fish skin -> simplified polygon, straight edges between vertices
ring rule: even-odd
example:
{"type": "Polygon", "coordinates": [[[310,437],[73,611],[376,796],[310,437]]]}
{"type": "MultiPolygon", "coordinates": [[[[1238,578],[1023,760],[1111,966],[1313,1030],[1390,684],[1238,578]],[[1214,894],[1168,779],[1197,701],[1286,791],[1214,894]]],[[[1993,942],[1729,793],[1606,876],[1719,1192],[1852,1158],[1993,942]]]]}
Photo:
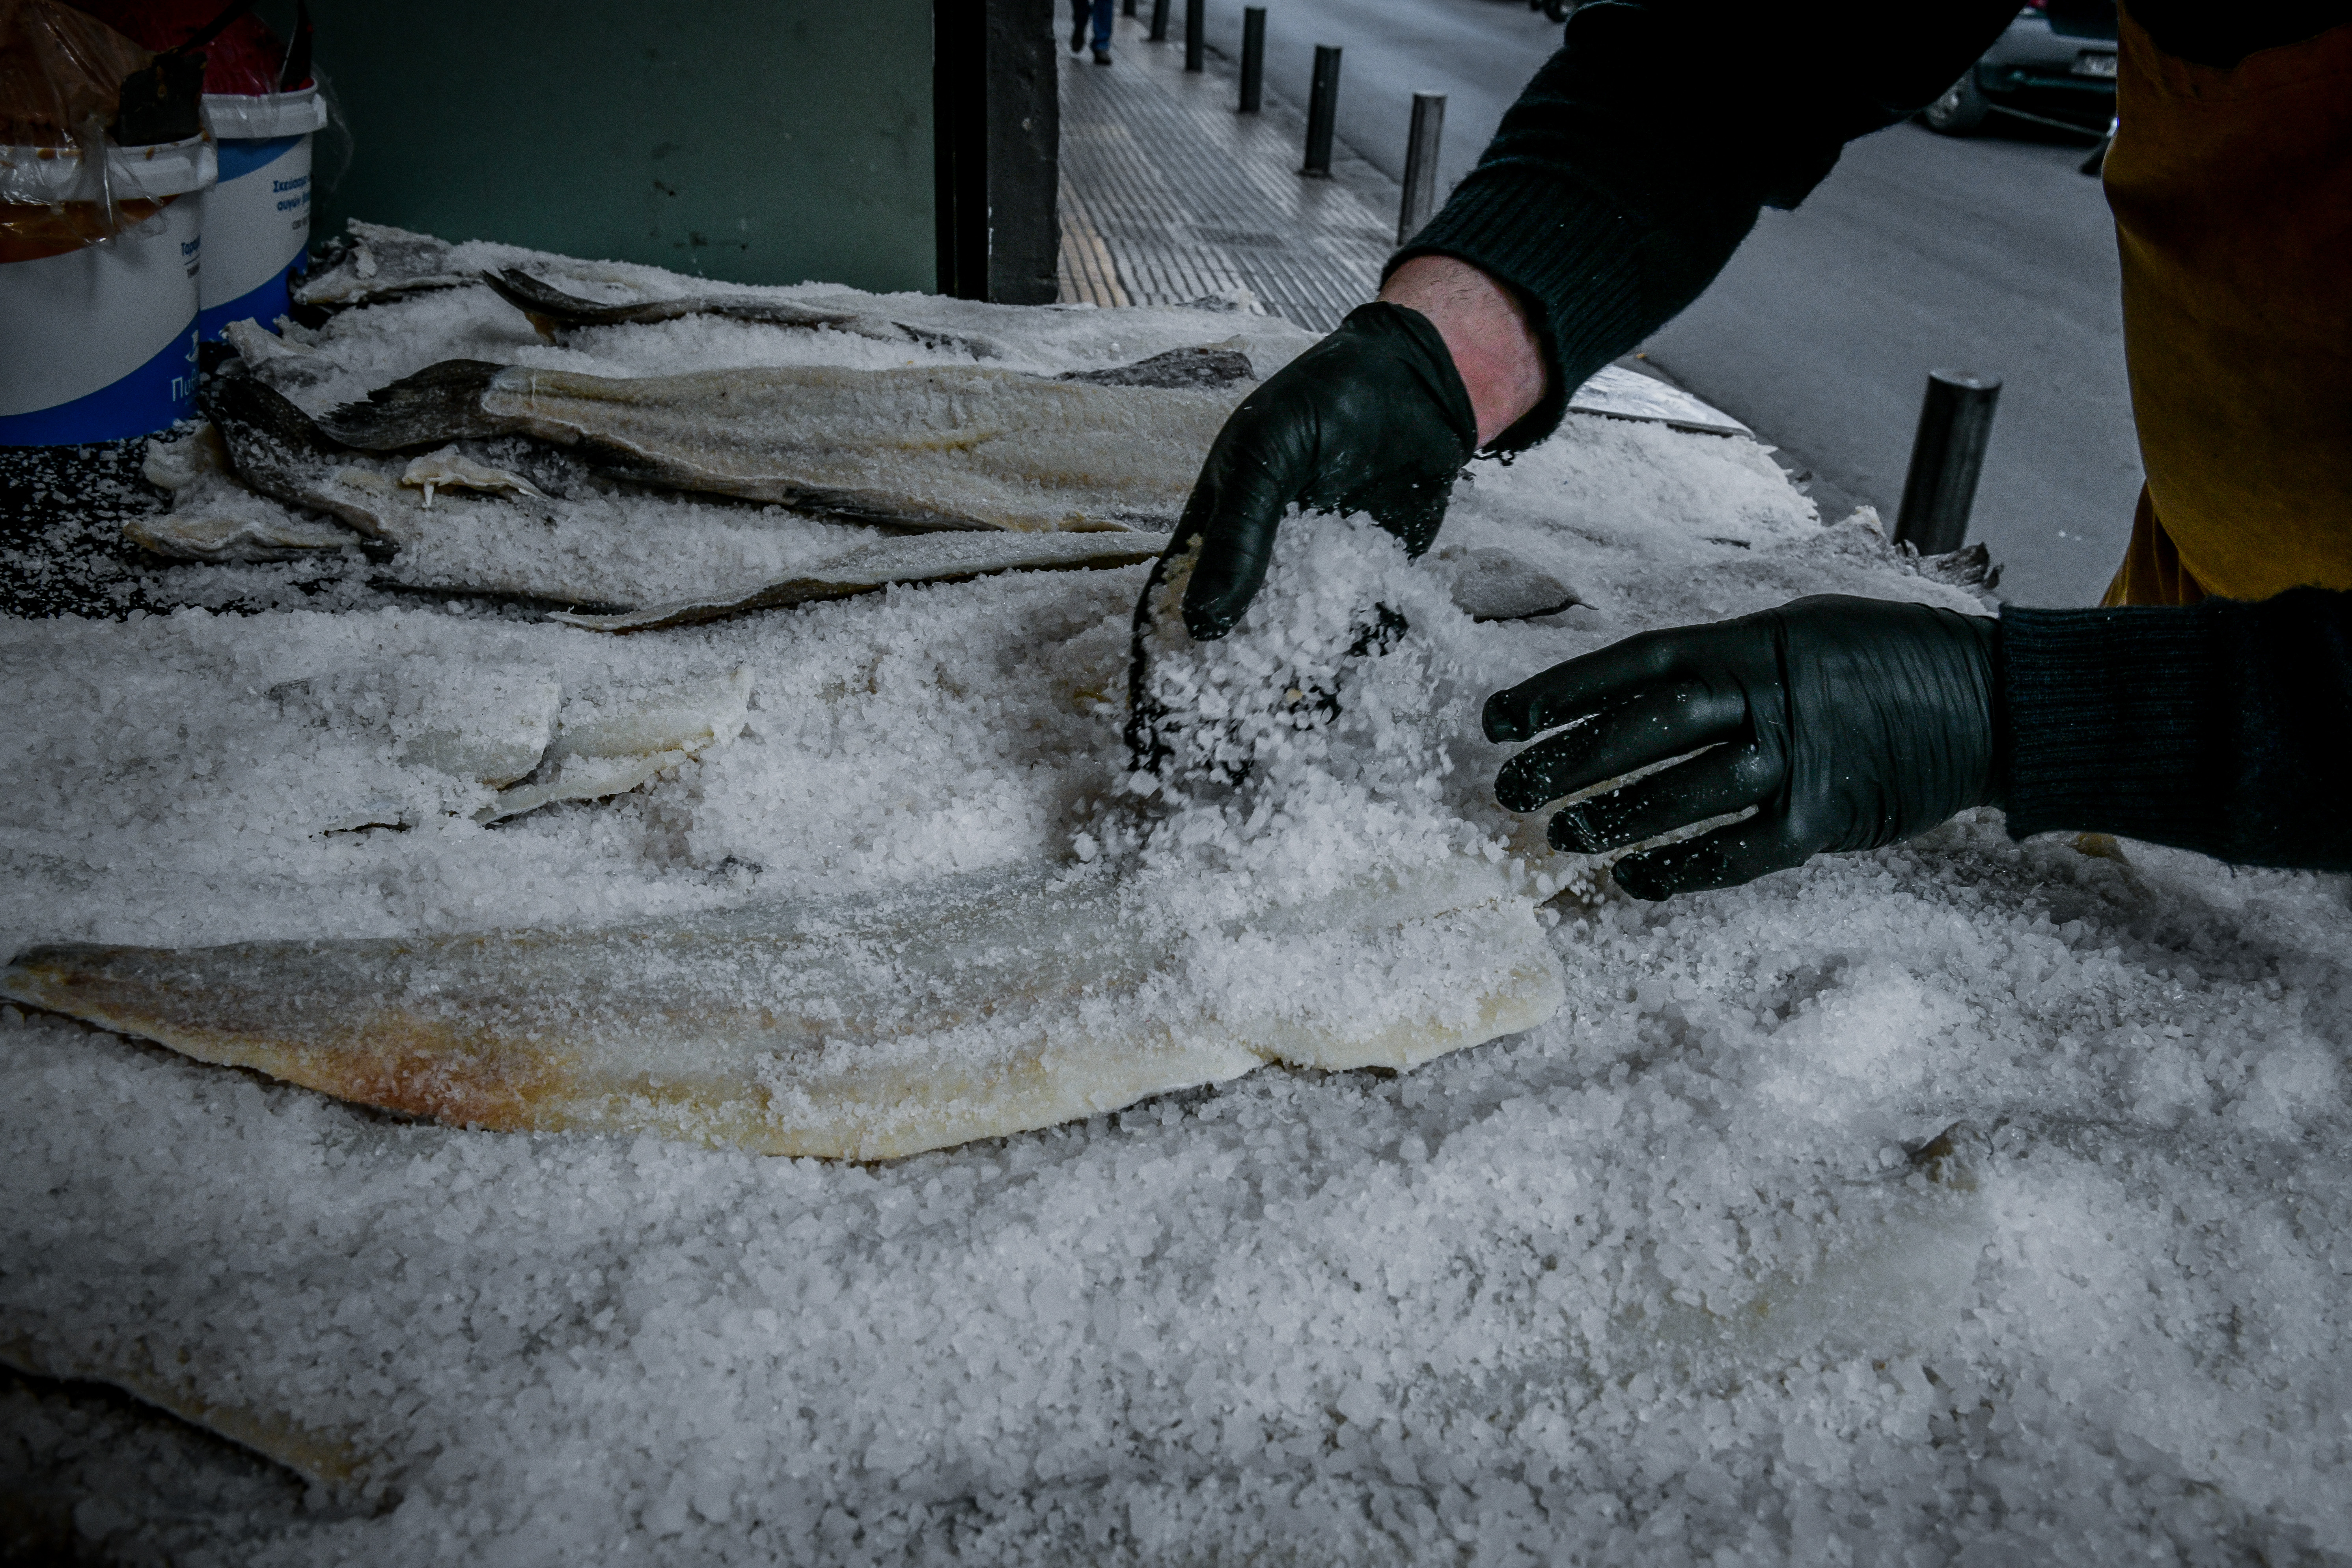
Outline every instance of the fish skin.
{"type": "Polygon", "coordinates": [[[382,301],[417,292],[460,287],[475,281],[478,274],[455,263],[453,244],[437,237],[352,219],[348,225],[349,247],[340,258],[296,281],[291,293],[296,304],[331,310],[382,301]]]}
{"type": "Polygon", "coordinates": [[[142,1402],[282,1465],[334,1499],[359,1500],[392,1464],[362,1448],[361,1433],[324,1431],[296,1415],[269,1408],[237,1394],[208,1387],[204,1369],[153,1354],[142,1342],[126,1353],[109,1354],[89,1343],[84,1324],[38,1324],[37,1321],[8,1325],[11,1331],[0,1331],[0,1364],[37,1378],[106,1382],[142,1402]],[[45,1334],[26,1331],[37,1325],[49,1330],[45,1334]]]}
{"type": "Polygon", "coordinates": [[[624,928],[249,942],[184,951],[70,943],[25,951],[0,975],[0,995],[153,1041],[202,1061],[254,1069],[339,1098],[454,1125],[505,1131],[638,1133],[766,1153],[868,1160],[892,1158],[1110,1111],[1153,1094],[1228,1079],[1275,1059],[1319,1068],[1405,1067],[1541,1022],[1563,996],[1556,963],[1531,912],[1484,863],[1465,861],[1408,878],[1381,878],[1205,931],[1173,919],[1146,883],[1035,865],[961,875],[913,889],[653,919],[624,928]],[[1271,1000],[1185,989],[1187,965],[1215,961],[1221,941],[1278,942],[1307,974],[1341,952],[1359,960],[1344,1002],[1302,1021],[1271,1000]],[[1377,997],[1388,942],[1456,955],[1450,1021],[1412,994],[1377,997]]]}
{"type": "Polygon", "coordinates": [[[824,310],[775,299],[690,296],[612,303],[585,300],[518,268],[485,271],[480,278],[493,291],[533,319],[566,328],[657,323],[697,314],[712,314],[757,323],[804,328],[854,329],[864,320],[856,313],[824,310]]]}
{"type": "Polygon", "coordinates": [[[378,511],[334,493],[328,478],[346,457],[291,400],[250,375],[214,377],[200,395],[203,410],[223,443],[233,476],[247,488],[276,500],[326,513],[372,539],[386,540],[378,511]]]}
{"type": "Polygon", "coordinates": [[[695,295],[613,302],[586,300],[558,288],[551,281],[514,267],[483,272],[480,279],[525,315],[544,338],[558,342],[573,329],[635,324],[654,324],[694,315],[708,315],[755,324],[814,330],[829,329],[879,341],[907,342],[980,359],[997,357],[998,345],[980,336],[921,328],[858,312],[823,309],[786,300],[751,295],[695,295]]]}
{"type": "Polygon", "coordinates": [[[622,634],[693,625],[761,611],[874,592],[894,584],[959,582],[1010,571],[1111,569],[1153,560],[1166,549],[1170,536],[1159,532],[1011,535],[957,532],[881,541],[817,563],[747,591],[648,606],[611,615],[555,611],[549,619],[586,629],[622,634]]]}
{"type": "MultiPolygon", "coordinates": [[[[391,475],[356,465],[294,403],[255,377],[220,377],[203,394],[203,407],[226,447],[233,477],[247,489],[282,503],[320,512],[359,533],[361,548],[377,560],[389,559],[431,519],[420,491],[406,489],[391,475]]],[[[442,506],[498,505],[552,521],[558,503],[553,499],[509,490],[495,503],[461,495],[442,506]]]]}
{"type": "Polygon", "coordinates": [[[1065,372],[1056,379],[1107,386],[1177,387],[1221,387],[1258,379],[1246,353],[1213,345],[1170,350],[1133,363],[1097,370],[1065,372]]]}
{"type": "Polygon", "coordinates": [[[490,438],[517,432],[515,422],[487,411],[484,399],[500,374],[510,367],[480,360],[443,361],[370,393],[365,403],[344,404],[311,423],[322,437],[345,448],[387,454],[436,447],[457,440],[490,438]]]}
{"type": "Polygon", "coordinates": [[[628,379],[453,360],[388,385],[314,422],[318,437],[370,453],[422,450],[459,439],[516,435],[577,450],[605,469],[661,488],[789,505],[910,530],[1114,531],[1173,525],[1211,443],[1248,384],[1171,387],[1092,384],[978,367],[735,369],[628,379]]]}

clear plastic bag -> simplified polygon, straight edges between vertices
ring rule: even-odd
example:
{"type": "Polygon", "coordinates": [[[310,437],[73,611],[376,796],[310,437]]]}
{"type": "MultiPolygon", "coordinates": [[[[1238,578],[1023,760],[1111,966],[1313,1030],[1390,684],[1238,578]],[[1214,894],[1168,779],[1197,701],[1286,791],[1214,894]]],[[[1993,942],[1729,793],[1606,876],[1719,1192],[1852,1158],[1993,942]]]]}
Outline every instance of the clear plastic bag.
{"type": "Polygon", "coordinates": [[[88,147],[104,140],[118,116],[123,81],[153,64],[153,53],[95,17],[56,0],[0,0],[0,147],[88,147]]]}
{"type": "Polygon", "coordinates": [[[93,16],[55,0],[0,0],[0,263],[36,259],[104,240],[150,222],[170,200],[211,183],[214,161],[198,120],[205,61],[201,54],[159,56],[93,16]]]}

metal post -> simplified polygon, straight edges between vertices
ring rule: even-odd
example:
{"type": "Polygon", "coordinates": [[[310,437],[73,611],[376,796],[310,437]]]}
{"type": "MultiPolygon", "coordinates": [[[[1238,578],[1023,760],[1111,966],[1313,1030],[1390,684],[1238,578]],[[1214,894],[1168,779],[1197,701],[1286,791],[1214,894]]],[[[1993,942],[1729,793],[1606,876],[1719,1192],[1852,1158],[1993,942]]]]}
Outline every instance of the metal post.
{"type": "Polygon", "coordinates": [[[1129,19],[1138,16],[1138,0],[1122,0],[1122,15],[1129,19]]]}
{"type": "Polygon", "coordinates": [[[1318,45],[1316,48],[1311,87],[1303,175],[1329,178],[1342,50],[1339,47],[1318,45]]]}
{"type": "Polygon", "coordinates": [[[1263,6],[1248,6],[1244,10],[1244,37],[1240,84],[1239,111],[1246,114],[1261,111],[1265,56],[1266,8],[1263,6]]]}
{"type": "Polygon", "coordinates": [[[1897,542],[1909,542],[1922,556],[1949,553],[1963,543],[1991,428],[2000,380],[1952,371],[1930,371],[1894,537],[1897,542]]]}
{"type": "Polygon", "coordinates": [[[1186,27],[1185,54],[1185,71],[1194,73],[1202,72],[1205,27],[1205,0],[1186,0],[1185,22],[1186,27]]]}
{"type": "Polygon", "coordinates": [[[1412,101],[1397,237],[1401,246],[1429,221],[1436,207],[1438,156],[1447,97],[1442,93],[1414,92],[1412,101]]]}
{"type": "Polygon", "coordinates": [[[1149,37],[1150,42],[1160,43],[1167,41],[1171,0],[1153,0],[1153,5],[1149,37]]]}

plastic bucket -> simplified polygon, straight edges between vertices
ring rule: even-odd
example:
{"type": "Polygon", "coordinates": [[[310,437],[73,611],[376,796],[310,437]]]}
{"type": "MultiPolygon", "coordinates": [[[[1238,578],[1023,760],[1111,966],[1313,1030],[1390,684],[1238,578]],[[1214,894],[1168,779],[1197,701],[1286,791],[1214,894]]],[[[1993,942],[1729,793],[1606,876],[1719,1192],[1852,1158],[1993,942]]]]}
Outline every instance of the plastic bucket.
{"type": "Polygon", "coordinates": [[[197,374],[195,330],[203,238],[200,193],[215,182],[217,164],[212,143],[197,139],[150,147],[110,148],[103,184],[76,148],[0,148],[0,214],[8,220],[0,247],[0,446],[72,446],[153,433],[193,413],[197,374]],[[111,238],[95,241],[106,193],[118,203],[121,229],[111,238]]]}
{"type": "Polygon", "coordinates": [[[327,123],[328,108],[313,87],[282,93],[256,96],[205,94],[201,101],[206,124],[218,142],[219,183],[203,197],[205,251],[198,331],[203,341],[216,341],[229,323],[251,318],[270,330],[290,308],[289,279],[306,265],[311,211],[312,134],[327,123]]]}

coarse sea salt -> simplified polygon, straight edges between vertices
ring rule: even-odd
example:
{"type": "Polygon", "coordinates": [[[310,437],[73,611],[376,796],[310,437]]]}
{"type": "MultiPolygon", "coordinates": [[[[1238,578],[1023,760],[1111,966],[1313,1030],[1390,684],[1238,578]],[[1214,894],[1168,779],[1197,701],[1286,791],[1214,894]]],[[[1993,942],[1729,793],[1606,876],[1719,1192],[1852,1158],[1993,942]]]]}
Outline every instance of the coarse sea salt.
{"type": "MultiPolygon", "coordinates": [[[[1460,487],[1435,558],[1408,566],[1332,523],[1334,564],[1400,595],[1494,548],[1574,587],[1580,605],[1532,621],[1483,625],[1404,604],[1411,640],[1339,677],[1340,712],[1396,717],[1392,751],[1335,726],[1366,767],[1311,785],[1334,810],[1292,836],[1244,831],[1277,774],[1137,800],[1122,740],[1129,611],[1145,570],[992,578],[623,639],[330,588],[269,614],[0,625],[13,720],[0,738],[0,925],[11,946],[63,937],[160,944],[622,921],[784,894],[917,888],[944,869],[1185,854],[1303,879],[1429,824],[1543,888],[1568,1000],[1543,1026],[1395,1076],[1275,1070],[1044,1131],[870,1167],[707,1152],[649,1138],[507,1137],[399,1122],[37,1016],[0,1013],[0,1322],[13,1341],[119,1349],[163,1326],[194,1354],[411,1465],[344,1491],[275,1482],[227,1450],[47,1384],[0,1391],[1,1464],[89,1504],[74,1525],[117,1552],[160,1541],[191,1563],[1033,1562],[2325,1561],[2351,1536],[2344,1276],[2352,1271],[2344,879],[2245,869],[2139,845],[2111,859],[1972,814],[1919,840],[1654,907],[1629,901],[1483,794],[1499,758],[1452,704],[1626,634],[1834,589],[1971,607],[1857,521],[1823,527],[1754,444],[1574,416],[1544,447],[1460,487]],[[263,695],[280,682],[369,671],[644,689],[756,668],[743,734],[628,796],[477,826],[488,785],[397,762],[374,727],[296,724],[263,695]],[[417,814],[407,831],[326,832],[352,803],[388,788],[417,814]]],[[[587,368],[628,358],[882,353],[871,340],[689,321],[586,333],[554,350],[484,289],[459,289],[345,313],[327,330],[359,390],[473,343],[587,368]]],[[[1133,357],[1181,312],[1011,311],[924,305],[1048,371],[1133,357]]],[[[289,568],[194,566],[188,585],[288,583],[289,568]]]]}

